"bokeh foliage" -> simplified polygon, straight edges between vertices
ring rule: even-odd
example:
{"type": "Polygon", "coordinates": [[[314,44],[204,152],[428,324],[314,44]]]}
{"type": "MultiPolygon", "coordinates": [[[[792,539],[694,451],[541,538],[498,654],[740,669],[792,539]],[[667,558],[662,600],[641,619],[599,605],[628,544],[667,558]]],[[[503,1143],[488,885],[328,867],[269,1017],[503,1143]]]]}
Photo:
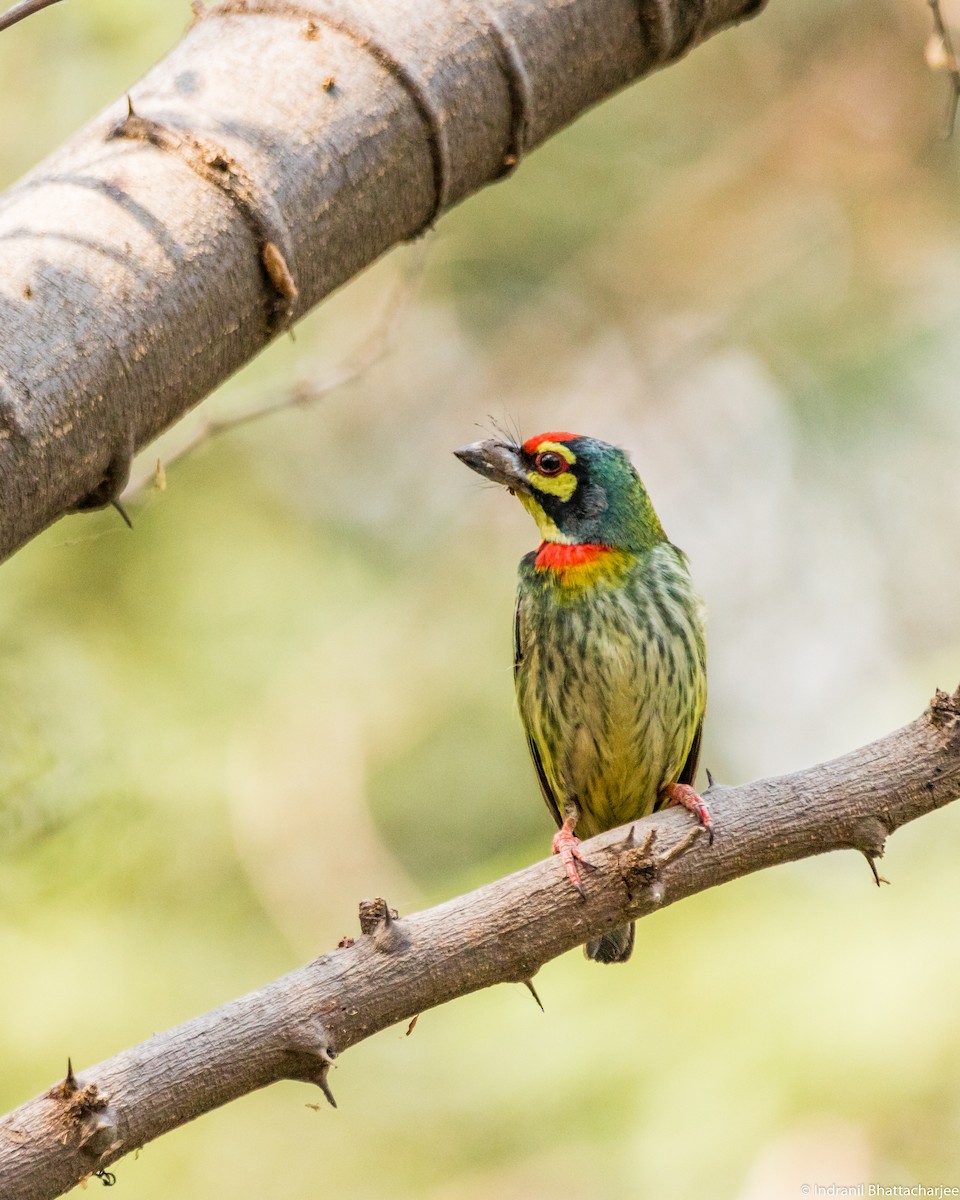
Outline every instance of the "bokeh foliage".
{"type": "MultiPolygon", "coordinates": [[[[577,428],[630,446],[672,537],[688,551],[710,609],[711,697],[704,762],[728,781],[785,771],[834,755],[915,716],[934,688],[958,682],[960,145],[940,140],[947,85],[924,66],[927,13],[919,0],[773,2],[768,12],[588,115],[499,184],[444,218],[427,246],[403,247],[357,280],[209,401],[211,413],[284,396],[298,379],[321,380],[390,315],[397,279],[417,277],[390,354],[324,402],[209,443],[133,505],[133,535],[110,512],[62,522],[3,567],[0,626],[0,1108],[9,1108],[62,1075],[68,1053],[83,1066],[259,984],[355,930],[356,900],[377,893],[409,912],[545,854],[550,833],[513,708],[509,645],[514,565],[536,536],[519,508],[469,475],[449,453],[494,419],[523,429],[577,428]]],[[[896,835],[883,866],[893,886],[877,891],[854,854],[795,865],[696,898],[640,924],[635,959],[622,971],[589,967],[574,953],[541,972],[542,1016],[519,987],[468,998],[350,1051],[331,1080],[341,1109],[312,1111],[317,1095],[292,1083],[246,1099],[158,1142],[117,1168],[124,1194],[137,1200],[327,1195],[376,1200],[635,1196],[788,1198],[805,1182],[960,1184],[960,1001],[955,868],[960,812],[943,811],[896,835]]],[[[0,37],[0,164],[7,183],[133,81],[185,27],[187,4],[76,0],[0,37]]],[[[160,443],[166,457],[189,435],[189,421],[160,443]]]]}

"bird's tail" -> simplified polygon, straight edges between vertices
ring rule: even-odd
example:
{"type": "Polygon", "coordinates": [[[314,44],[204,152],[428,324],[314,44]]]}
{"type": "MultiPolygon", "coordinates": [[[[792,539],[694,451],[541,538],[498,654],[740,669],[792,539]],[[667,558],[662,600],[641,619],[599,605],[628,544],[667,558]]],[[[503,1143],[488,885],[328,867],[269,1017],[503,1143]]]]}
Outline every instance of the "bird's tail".
{"type": "Polygon", "coordinates": [[[587,943],[584,947],[585,956],[591,960],[603,963],[624,963],[630,958],[634,944],[634,922],[630,922],[587,943]]]}

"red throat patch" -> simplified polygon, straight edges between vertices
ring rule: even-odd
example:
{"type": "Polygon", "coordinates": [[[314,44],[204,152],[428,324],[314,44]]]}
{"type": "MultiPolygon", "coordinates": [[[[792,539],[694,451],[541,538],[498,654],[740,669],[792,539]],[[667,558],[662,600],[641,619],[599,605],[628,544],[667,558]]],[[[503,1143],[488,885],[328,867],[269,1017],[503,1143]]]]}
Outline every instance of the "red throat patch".
{"type": "Polygon", "coordinates": [[[539,570],[551,569],[558,571],[590,565],[612,552],[612,547],[600,544],[570,544],[554,542],[544,542],[539,546],[534,566],[539,570]]]}
{"type": "Polygon", "coordinates": [[[579,435],[573,433],[559,431],[561,432],[548,432],[542,433],[530,438],[524,442],[521,448],[526,454],[531,455],[535,454],[540,444],[545,441],[549,441],[562,443],[576,439],[579,435]]]}

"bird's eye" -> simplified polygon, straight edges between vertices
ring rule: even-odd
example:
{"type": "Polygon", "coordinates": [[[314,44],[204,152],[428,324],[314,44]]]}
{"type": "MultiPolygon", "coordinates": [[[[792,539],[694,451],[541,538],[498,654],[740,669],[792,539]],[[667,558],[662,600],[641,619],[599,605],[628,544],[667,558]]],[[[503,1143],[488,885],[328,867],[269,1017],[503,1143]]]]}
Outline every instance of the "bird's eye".
{"type": "Polygon", "coordinates": [[[549,476],[554,476],[559,474],[566,468],[567,464],[565,460],[560,454],[551,451],[547,451],[537,455],[535,462],[537,469],[542,475],[549,476]]]}

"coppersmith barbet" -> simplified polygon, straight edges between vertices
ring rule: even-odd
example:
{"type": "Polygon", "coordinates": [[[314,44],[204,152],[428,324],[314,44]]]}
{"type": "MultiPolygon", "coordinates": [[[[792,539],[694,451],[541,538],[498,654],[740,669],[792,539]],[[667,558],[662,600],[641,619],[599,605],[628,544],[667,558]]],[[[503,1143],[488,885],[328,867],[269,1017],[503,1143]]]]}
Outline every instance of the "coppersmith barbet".
{"type": "MultiPolygon", "coordinates": [[[[455,453],[470,468],[514,493],[538,525],[542,543],[520,560],[515,625],[514,673],[519,709],[543,796],[559,828],[552,843],[575,887],[581,891],[579,835],[589,837],[674,803],[689,808],[713,834],[708,809],[694,789],[707,691],[702,603],[692,583],[685,555],[668,540],[640,478],[623,450],[596,439],[564,432],[548,432],[519,444],[493,439],[465,446],[455,453]]],[[[632,922],[586,943],[586,957],[601,962],[625,962],[632,954],[634,935],[632,922]]]]}

